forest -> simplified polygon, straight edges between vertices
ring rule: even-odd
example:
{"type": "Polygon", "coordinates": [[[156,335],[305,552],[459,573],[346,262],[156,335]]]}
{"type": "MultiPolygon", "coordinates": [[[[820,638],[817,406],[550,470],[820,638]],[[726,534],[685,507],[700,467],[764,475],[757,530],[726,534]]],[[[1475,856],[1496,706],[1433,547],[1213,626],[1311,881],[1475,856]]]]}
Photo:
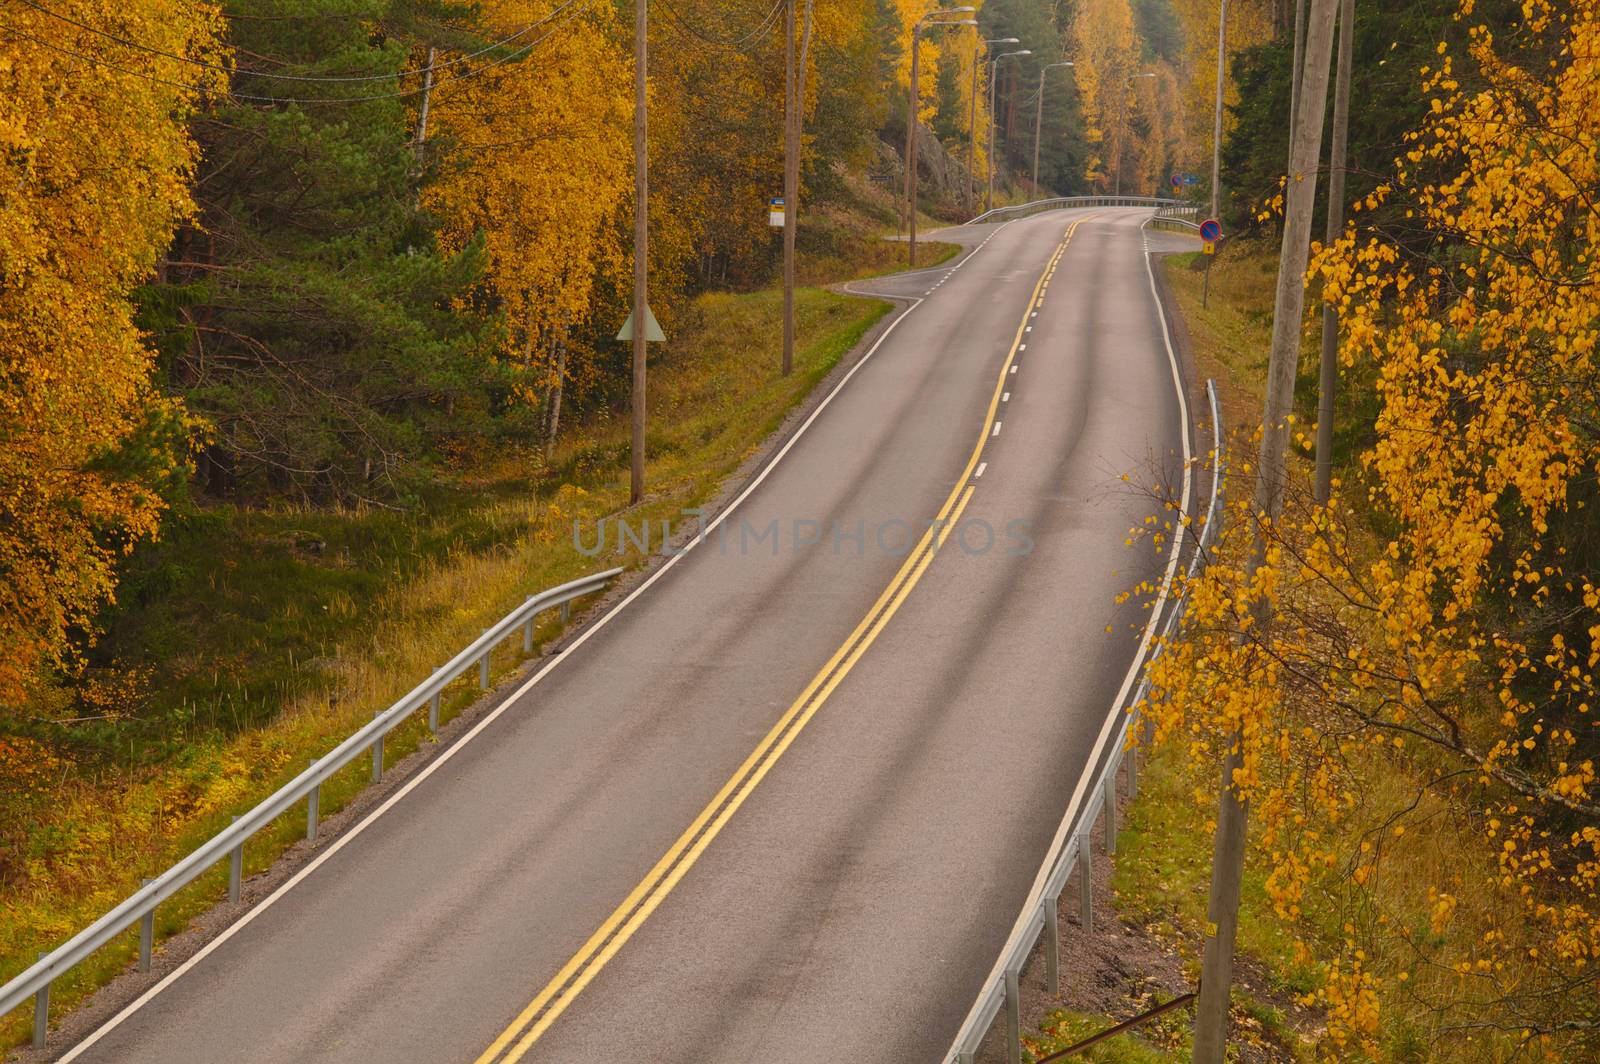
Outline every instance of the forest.
{"type": "MultiPolygon", "coordinates": [[[[0,0],[0,912],[0,974],[7,975],[254,801],[392,695],[395,673],[434,665],[506,603],[583,565],[559,541],[568,521],[626,505],[629,350],[614,338],[631,306],[633,4],[627,0],[122,0],[0,0]]],[[[1584,1059],[1600,1045],[1600,782],[1594,670],[1599,659],[1600,287],[1592,272],[1600,234],[1600,8],[1591,0],[1356,2],[1344,224],[1313,244],[1295,411],[1295,481],[1285,513],[1265,520],[1238,491],[1218,557],[1190,589],[1195,619],[1152,676],[1158,739],[1208,780],[1230,752],[1257,818],[1251,855],[1265,865],[1258,902],[1294,941],[1292,995],[1323,1019],[1310,1059],[1584,1059]],[[1339,364],[1332,500],[1310,486],[1322,306],[1335,312],[1339,364]],[[1417,839],[1460,859],[1448,870],[1393,863],[1417,839]]],[[[1220,4],[1213,0],[974,0],[976,26],[915,30],[934,0],[655,0],[650,9],[650,305],[668,336],[648,440],[658,484],[645,515],[703,502],[883,313],[827,286],[901,266],[903,146],[913,128],[924,225],[961,223],[993,204],[1111,191],[1209,202],[1220,4]],[[803,62],[798,370],[785,379],[773,347],[782,252],[767,205],[784,191],[785,29],[803,62]],[[911,42],[920,42],[913,116],[911,42]]],[[[1229,268],[1272,258],[1282,232],[1298,10],[1289,0],[1236,0],[1228,6],[1218,299],[1232,299],[1229,268]]],[[[83,971],[61,1000],[79,1000],[126,957],[83,971]]],[[[202,892],[172,910],[168,931],[205,906],[202,892]]],[[[1239,315],[1246,336],[1268,309],[1239,315]]]]}

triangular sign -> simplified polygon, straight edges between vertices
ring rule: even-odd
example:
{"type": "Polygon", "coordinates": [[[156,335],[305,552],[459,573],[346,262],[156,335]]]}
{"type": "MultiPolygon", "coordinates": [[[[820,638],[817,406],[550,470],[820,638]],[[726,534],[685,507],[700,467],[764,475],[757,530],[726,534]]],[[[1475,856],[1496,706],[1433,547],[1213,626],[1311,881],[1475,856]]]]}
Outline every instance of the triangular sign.
{"type": "MultiPolygon", "coordinates": [[[[666,338],[650,308],[646,303],[645,310],[645,341],[650,342],[665,342],[666,338]]],[[[617,341],[633,341],[634,314],[630,314],[616,337],[617,341]]]]}

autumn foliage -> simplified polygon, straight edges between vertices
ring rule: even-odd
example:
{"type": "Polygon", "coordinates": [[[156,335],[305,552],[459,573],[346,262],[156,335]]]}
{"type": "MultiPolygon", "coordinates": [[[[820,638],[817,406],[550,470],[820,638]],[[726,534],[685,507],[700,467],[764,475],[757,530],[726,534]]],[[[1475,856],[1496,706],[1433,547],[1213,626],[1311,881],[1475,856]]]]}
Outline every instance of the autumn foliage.
{"type": "MultiPolygon", "coordinates": [[[[190,185],[198,154],[187,123],[221,78],[174,58],[151,56],[149,77],[130,73],[119,64],[128,54],[107,38],[14,4],[5,10],[9,42],[0,52],[0,701],[14,700],[35,669],[68,656],[71,631],[86,625],[113,593],[117,559],[159,527],[162,496],[184,472],[169,439],[186,431],[181,407],[163,395],[153,378],[154,356],[134,323],[133,289],[150,276],[176,228],[193,210],[190,185]]],[[[138,0],[112,5],[93,0],[61,0],[56,9],[78,22],[102,23],[113,17],[171,56],[214,61],[221,55],[217,11],[181,0],[138,0]]]]}
{"type": "Polygon", "coordinates": [[[1527,2],[1515,32],[1496,37],[1464,0],[1458,17],[1472,26],[1464,56],[1443,45],[1420,78],[1431,112],[1381,188],[1361,206],[1408,219],[1403,231],[1365,229],[1359,212],[1342,241],[1318,255],[1311,271],[1341,315],[1346,372],[1376,382],[1369,443],[1331,508],[1298,498],[1271,524],[1238,503],[1222,548],[1190,589],[1190,635],[1158,663],[1151,712],[1163,737],[1184,738],[1197,758],[1217,758],[1222,736],[1242,734],[1242,765],[1232,783],[1250,803],[1277,913],[1303,929],[1302,954],[1323,976],[1311,999],[1328,1013],[1328,1059],[1382,1059],[1381,1002],[1402,996],[1430,1010],[1433,1037],[1482,1058],[1590,1059],[1600,1046],[1600,782],[1600,705],[1594,675],[1600,660],[1600,534],[1594,518],[1600,469],[1600,284],[1594,273],[1600,232],[1600,4],[1527,2]],[[1447,834],[1462,847],[1428,868],[1409,861],[1407,850],[1421,833],[1447,834]],[[1409,795],[1377,794],[1368,784],[1377,765],[1412,782],[1409,795]],[[1337,913],[1345,932],[1332,940],[1308,932],[1311,910],[1337,913]],[[1267,564],[1253,574],[1243,561],[1255,536],[1265,537],[1267,564]],[[1466,894],[1487,901],[1470,914],[1458,906],[1466,894]]]}

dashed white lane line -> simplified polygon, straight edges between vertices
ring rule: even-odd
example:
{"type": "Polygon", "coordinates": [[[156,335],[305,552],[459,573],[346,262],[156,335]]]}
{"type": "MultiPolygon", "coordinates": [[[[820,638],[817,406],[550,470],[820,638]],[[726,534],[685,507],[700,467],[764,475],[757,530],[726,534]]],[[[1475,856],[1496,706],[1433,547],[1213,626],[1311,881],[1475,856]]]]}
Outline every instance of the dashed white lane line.
{"type": "Polygon", "coordinates": [[[1031,333],[1032,330],[1033,332],[1033,327],[1031,326],[1027,326],[1025,331],[1031,333]]]}
{"type": "Polygon", "coordinates": [[[991,434],[992,438],[998,436],[1001,430],[1002,422],[996,420],[991,434]]]}
{"type": "Polygon", "coordinates": [[[1010,397],[1010,392],[1004,392],[1002,396],[1002,402],[1008,402],[1010,397]]]}
{"type": "Polygon", "coordinates": [[[974,473],[974,479],[981,478],[987,467],[987,462],[981,462],[974,473]]]}
{"type": "Polygon", "coordinates": [[[1026,350],[1026,344],[1024,344],[1019,346],[1018,351],[1019,349],[1019,353],[1026,350]]]}
{"type": "Polygon", "coordinates": [[[1010,374],[1015,374],[1019,368],[1019,365],[1013,364],[1010,370],[1010,374]]]}

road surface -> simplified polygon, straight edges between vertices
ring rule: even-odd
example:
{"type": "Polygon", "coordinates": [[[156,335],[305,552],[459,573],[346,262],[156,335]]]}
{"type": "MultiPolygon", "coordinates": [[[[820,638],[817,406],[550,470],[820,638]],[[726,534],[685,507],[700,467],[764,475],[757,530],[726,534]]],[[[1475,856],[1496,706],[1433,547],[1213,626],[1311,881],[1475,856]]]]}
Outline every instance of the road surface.
{"type": "Polygon", "coordinates": [[[932,1061],[943,1055],[1010,929],[1131,661],[1143,609],[1113,601],[1138,578],[1160,574],[1166,560],[1123,542],[1154,506],[1120,477],[1179,479],[1185,437],[1173,365],[1146,264],[1144,210],[1063,211],[960,231],[981,248],[954,265],[855,286],[919,299],[717,527],[546,667],[529,686],[412,781],[233,934],[67,1055],[96,1063],[596,1061],[707,1062],[932,1061]]]}

